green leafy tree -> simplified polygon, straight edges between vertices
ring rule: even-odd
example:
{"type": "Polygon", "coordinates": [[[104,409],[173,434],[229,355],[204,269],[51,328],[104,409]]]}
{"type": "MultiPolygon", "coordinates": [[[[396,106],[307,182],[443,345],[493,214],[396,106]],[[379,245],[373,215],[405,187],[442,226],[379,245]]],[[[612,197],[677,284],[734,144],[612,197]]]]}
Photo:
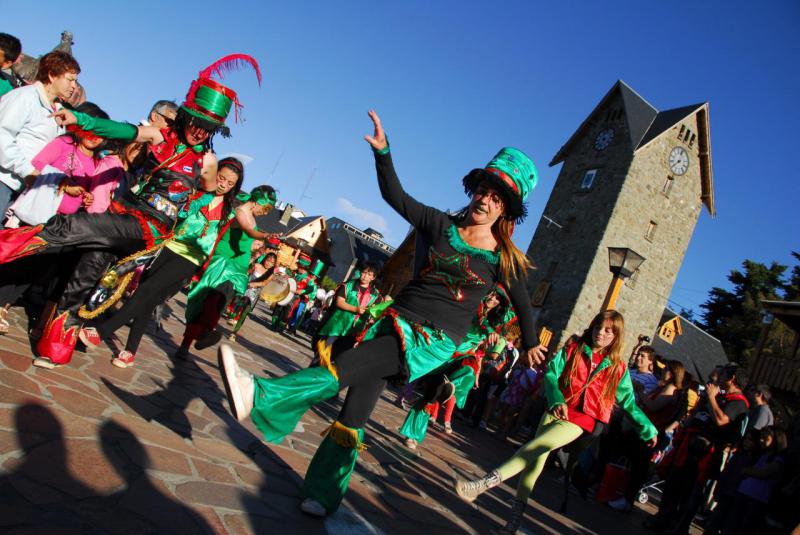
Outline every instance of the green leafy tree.
{"type": "MultiPolygon", "coordinates": [[[[704,310],[702,315],[706,330],[712,335],[720,339],[729,358],[744,365],[748,365],[753,357],[762,327],[762,313],[761,300],[781,300],[792,294],[791,287],[793,278],[796,289],[800,275],[800,269],[796,265],[788,280],[784,277],[788,266],[773,262],[769,266],[750,260],[744,260],[742,270],[732,270],[728,277],[733,286],[731,291],[716,287],[710,291],[708,300],[699,306],[704,310]]],[[[776,331],[767,348],[771,351],[776,350],[772,339],[782,334],[776,331]]]]}

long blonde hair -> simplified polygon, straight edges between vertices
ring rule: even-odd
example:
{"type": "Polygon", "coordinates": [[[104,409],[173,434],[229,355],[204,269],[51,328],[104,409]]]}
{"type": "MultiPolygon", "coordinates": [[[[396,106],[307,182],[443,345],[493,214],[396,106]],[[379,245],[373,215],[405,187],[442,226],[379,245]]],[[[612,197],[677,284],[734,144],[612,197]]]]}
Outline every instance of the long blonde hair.
{"type": "MultiPolygon", "coordinates": [[[[611,363],[608,368],[611,375],[603,388],[602,399],[606,403],[611,402],[615,399],[617,387],[622,374],[615,374],[616,369],[622,364],[621,354],[623,348],[624,326],[624,317],[617,310],[606,310],[596,315],[592,320],[577,342],[575,353],[579,354],[582,350],[582,345],[586,343],[591,349],[593,345],[593,331],[600,326],[607,320],[611,320],[614,339],[610,346],[603,350],[604,357],[609,359],[611,363]]],[[[576,372],[579,358],[573,354],[563,372],[559,380],[560,386],[565,389],[576,372]]]]}
{"type": "Polygon", "coordinates": [[[508,285],[512,279],[522,278],[526,275],[526,271],[534,266],[527,257],[513,242],[511,238],[514,227],[514,222],[504,217],[500,217],[492,226],[492,233],[499,245],[500,249],[500,279],[503,284],[508,285]]]}

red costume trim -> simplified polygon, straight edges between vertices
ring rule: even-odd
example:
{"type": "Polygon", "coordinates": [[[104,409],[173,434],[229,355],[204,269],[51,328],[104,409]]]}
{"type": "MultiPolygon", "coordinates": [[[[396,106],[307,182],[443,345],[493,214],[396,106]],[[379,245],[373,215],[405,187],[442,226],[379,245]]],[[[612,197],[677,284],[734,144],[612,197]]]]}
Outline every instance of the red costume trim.
{"type": "Polygon", "coordinates": [[[22,227],[15,229],[8,229],[0,231],[0,263],[7,263],[32,254],[48,244],[44,239],[38,237],[38,233],[42,230],[44,225],[39,225],[32,227],[22,227]]]}
{"type": "Polygon", "coordinates": [[[486,171],[491,173],[497,176],[502,179],[504,183],[510,187],[515,193],[519,195],[519,191],[518,187],[514,181],[504,172],[496,168],[486,168],[486,171]]]}
{"type": "Polygon", "coordinates": [[[139,224],[143,234],[143,238],[146,243],[146,248],[152,248],[155,244],[155,237],[152,230],[151,225],[157,229],[162,238],[170,232],[165,225],[155,218],[150,218],[144,213],[138,210],[129,208],[116,201],[112,201],[108,211],[121,215],[129,215],[135,218],[139,224]]]}

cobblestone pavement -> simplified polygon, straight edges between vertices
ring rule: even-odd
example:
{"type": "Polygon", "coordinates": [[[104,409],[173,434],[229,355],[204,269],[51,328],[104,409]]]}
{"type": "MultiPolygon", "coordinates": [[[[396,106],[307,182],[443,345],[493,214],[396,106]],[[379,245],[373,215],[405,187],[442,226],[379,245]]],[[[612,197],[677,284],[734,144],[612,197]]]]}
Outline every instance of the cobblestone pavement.
{"type": "MultiPolygon", "coordinates": [[[[76,353],[71,365],[51,371],[32,368],[26,316],[20,307],[11,311],[12,332],[0,338],[0,531],[7,533],[275,533],[279,530],[289,533],[486,533],[507,514],[514,487],[506,483],[478,499],[474,507],[460,501],[450,489],[455,474],[478,475],[512,454],[514,448],[455,420],[453,435],[432,431],[416,454],[401,445],[397,431],[405,414],[392,404],[395,392],[386,390],[367,429],[366,445],[341,510],[323,522],[299,512],[299,490],[305,470],[326,426],[339,410],[340,399],[314,408],[303,418],[301,428],[279,445],[265,444],[251,423],[240,424],[230,417],[217,368],[215,348],[194,352],[189,361],[173,362],[170,358],[182,335],[183,295],[169,302],[170,314],[161,331],[145,335],[134,368],[118,369],[110,364],[112,352],[105,344],[76,353]]],[[[571,494],[569,518],[555,513],[563,491],[558,470],[548,467],[536,489],[524,525],[528,533],[638,533],[649,511],[638,507],[630,514],[615,513],[606,507],[571,494]]],[[[311,356],[307,338],[278,335],[265,327],[267,315],[261,308],[246,322],[235,345],[243,367],[257,374],[277,376],[307,365],[311,356]]]]}

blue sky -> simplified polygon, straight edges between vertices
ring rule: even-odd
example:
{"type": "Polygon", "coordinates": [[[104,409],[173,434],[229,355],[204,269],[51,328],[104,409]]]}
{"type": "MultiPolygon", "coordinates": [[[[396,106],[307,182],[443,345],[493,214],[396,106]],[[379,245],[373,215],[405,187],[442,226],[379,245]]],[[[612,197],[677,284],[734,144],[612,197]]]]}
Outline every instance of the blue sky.
{"type": "Polygon", "coordinates": [[[246,187],[270,181],[282,197],[310,213],[341,217],[360,227],[378,227],[394,245],[401,241],[408,227],[379,198],[370,151],[361,136],[371,131],[366,109],[375,108],[380,113],[392,143],[396,166],[407,190],[424,202],[442,208],[460,208],[466,201],[459,181],[469,169],[484,165],[502,145],[518,146],[532,157],[542,176],[531,197],[528,220],[517,229],[515,239],[526,250],[561,166],[549,168],[547,163],[617,79],[622,79],[660,110],[709,100],[717,217],[701,216],[671,296],[674,306],[698,307],[712,286],[728,286],[725,276],[745,258],[791,264],[790,251],[799,249],[798,181],[794,176],[800,119],[797,105],[800,7],[796,1],[620,2],[365,2],[223,2],[160,3],[40,2],[1,1],[5,31],[19,36],[26,52],[37,56],[54,46],[64,28],[74,32],[74,52],[83,67],[80,79],[91,99],[116,118],[133,121],[143,118],[153,101],[162,97],[180,101],[199,70],[224,54],[242,51],[258,58],[265,80],[260,90],[252,74],[244,71],[226,77],[245,105],[245,122],[232,125],[233,138],[215,143],[220,155],[233,152],[249,156],[246,187]],[[313,173],[306,199],[299,198],[313,173]]]}

